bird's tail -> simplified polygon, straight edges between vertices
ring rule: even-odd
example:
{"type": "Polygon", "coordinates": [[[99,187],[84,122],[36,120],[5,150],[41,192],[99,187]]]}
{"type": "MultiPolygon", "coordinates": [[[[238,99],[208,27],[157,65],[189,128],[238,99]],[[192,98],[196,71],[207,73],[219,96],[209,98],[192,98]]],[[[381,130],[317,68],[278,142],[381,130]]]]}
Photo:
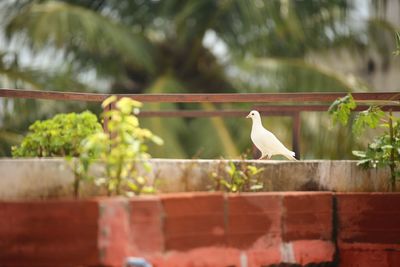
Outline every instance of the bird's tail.
{"type": "Polygon", "coordinates": [[[297,159],[295,157],[295,152],[288,150],[289,154],[284,154],[283,157],[284,155],[287,159],[297,161],[297,159]]]}

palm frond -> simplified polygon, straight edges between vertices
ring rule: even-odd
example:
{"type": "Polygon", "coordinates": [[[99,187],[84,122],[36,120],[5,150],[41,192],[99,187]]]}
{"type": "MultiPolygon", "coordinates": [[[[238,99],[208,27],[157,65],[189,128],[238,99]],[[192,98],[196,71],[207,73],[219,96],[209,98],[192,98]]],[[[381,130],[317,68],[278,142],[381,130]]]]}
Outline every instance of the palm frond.
{"type": "Polygon", "coordinates": [[[143,68],[151,72],[155,70],[155,65],[153,61],[151,45],[142,35],[134,34],[126,27],[100,14],[85,8],[63,2],[46,1],[41,3],[35,2],[26,6],[14,17],[9,21],[6,30],[7,37],[11,37],[13,34],[22,33],[27,35],[32,46],[36,49],[40,49],[50,44],[62,49],[71,50],[81,50],[91,52],[95,57],[96,53],[102,55],[113,55],[118,57],[122,61],[137,68],[143,68]]]}
{"type": "Polygon", "coordinates": [[[319,91],[323,90],[330,91],[347,91],[368,90],[368,86],[359,79],[353,76],[349,77],[343,75],[327,67],[309,63],[302,59],[259,58],[257,59],[251,59],[237,64],[237,68],[233,68],[229,74],[244,91],[246,86],[252,91],[268,91],[285,92],[308,91],[319,91]]]}
{"type": "Polygon", "coordinates": [[[380,56],[386,60],[389,60],[392,54],[392,51],[396,48],[396,44],[393,41],[393,37],[399,29],[394,25],[388,21],[376,18],[372,18],[367,21],[367,31],[371,41],[370,40],[371,47],[375,47],[380,56]]]}
{"type": "Polygon", "coordinates": [[[214,29],[218,34],[227,44],[234,53],[238,53],[239,56],[248,55],[256,57],[264,57],[272,55],[276,57],[297,57],[302,56],[308,51],[322,48],[333,45],[336,39],[348,35],[346,30],[348,26],[345,23],[345,12],[351,8],[346,4],[347,0],[329,1],[244,1],[238,0],[230,1],[231,5],[218,16],[218,23],[215,23],[214,29]]]}

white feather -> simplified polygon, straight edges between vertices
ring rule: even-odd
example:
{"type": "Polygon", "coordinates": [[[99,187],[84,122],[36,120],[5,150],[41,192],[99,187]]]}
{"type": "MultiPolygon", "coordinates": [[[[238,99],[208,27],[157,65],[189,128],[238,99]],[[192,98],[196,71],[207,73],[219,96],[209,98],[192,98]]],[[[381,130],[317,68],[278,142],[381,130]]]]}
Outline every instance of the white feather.
{"type": "Polygon", "coordinates": [[[269,158],[275,155],[282,155],[291,160],[296,160],[294,157],[295,153],[286,148],[273,133],[264,128],[262,124],[260,115],[258,111],[252,110],[247,117],[252,119],[251,139],[255,146],[260,150],[262,154],[260,159],[265,157],[269,158]]]}

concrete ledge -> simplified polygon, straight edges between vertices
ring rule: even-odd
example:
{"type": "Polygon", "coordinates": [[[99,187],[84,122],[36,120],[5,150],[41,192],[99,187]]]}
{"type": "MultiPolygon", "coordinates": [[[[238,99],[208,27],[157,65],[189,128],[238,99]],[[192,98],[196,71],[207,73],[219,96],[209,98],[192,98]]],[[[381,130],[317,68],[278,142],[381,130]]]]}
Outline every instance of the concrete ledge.
{"type": "MultiPolygon", "coordinates": [[[[387,191],[389,174],[387,169],[380,169],[364,170],[356,166],[356,161],[299,161],[295,162],[287,161],[267,161],[245,161],[244,163],[264,168],[262,175],[262,180],[265,186],[265,191],[327,191],[356,192],[387,191]]],[[[67,162],[62,159],[55,159],[0,159],[0,199],[34,199],[64,197],[72,196],[73,175],[67,162]]],[[[152,181],[157,181],[159,192],[209,191],[212,187],[211,174],[227,164],[229,160],[186,160],[152,159],[148,161],[152,167],[151,173],[146,173],[139,162],[138,167],[143,175],[147,176],[152,181]]],[[[97,189],[89,186],[83,186],[82,196],[92,196],[101,194],[97,189]]],[[[101,171],[101,164],[93,167],[93,173],[101,171]]],[[[238,164],[244,162],[242,161],[232,161],[238,164]]]]}

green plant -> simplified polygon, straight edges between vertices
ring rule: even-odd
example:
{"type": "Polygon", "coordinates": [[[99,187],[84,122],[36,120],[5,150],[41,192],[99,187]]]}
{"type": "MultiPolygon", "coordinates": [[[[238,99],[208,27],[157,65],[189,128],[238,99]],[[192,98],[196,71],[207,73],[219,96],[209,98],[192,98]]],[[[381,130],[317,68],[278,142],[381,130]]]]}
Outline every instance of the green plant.
{"type": "MultiPolygon", "coordinates": [[[[392,192],[396,190],[396,181],[397,177],[400,177],[400,119],[394,116],[390,110],[388,113],[383,112],[378,105],[371,105],[368,109],[360,112],[356,115],[352,127],[353,133],[357,136],[361,135],[366,128],[381,128],[382,133],[374,138],[368,145],[365,151],[353,151],[353,154],[361,160],[357,164],[365,168],[390,167],[390,183],[392,192]]],[[[340,121],[344,126],[348,123],[351,111],[355,109],[358,106],[350,94],[335,101],[328,110],[335,122],[340,121]]]]}
{"type": "Polygon", "coordinates": [[[81,153],[81,142],[88,136],[102,131],[102,126],[98,121],[97,116],[89,111],[86,111],[79,114],[74,113],[64,114],[59,114],[48,120],[34,122],[29,128],[29,132],[19,146],[12,147],[12,155],[15,157],[50,157],[59,156],[66,157],[72,169],[74,176],[73,190],[76,197],[78,196],[80,182],[86,172],[86,165],[77,164],[77,162],[72,160],[73,157],[79,157],[81,153]]]}
{"type": "Polygon", "coordinates": [[[400,55],[400,32],[397,32],[396,35],[396,44],[397,48],[394,52],[395,55],[400,55]]]}
{"type": "Polygon", "coordinates": [[[109,119],[105,130],[108,132],[98,132],[87,137],[82,144],[82,152],[79,158],[79,167],[80,173],[86,177],[90,166],[93,162],[98,161],[104,163],[105,169],[104,177],[95,177],[94,181],[96,185],[105,186],[109,195],[115,194],[119,195],[123,193],[129,194],[132,193],[136,194],[153,192],[154,188],[150,186],[146,185],[146,178],[138,175],[136,167],[136,161],[149,158],[150,156],[147,152],[146,142],[151,141],[160,145],[164,142],[150,131],[139,127],[139,122],[137,118],[134,114],[141,107],[141,103],[125,97],[117,101],[117,96],[111,96],[102,103],[103,108],[115,104],[115,108],[109,111],[103,112],[103,117],[109,119]]]}
{"type": "Polygon", "coordinates": [[[34,122],[29,128],[29,132],[22,141],[20,145],[12,147],[12,155],[15,157],[42,157],[65,156],[71,156],[75,157],[80,155],[80,145],[83,139],[94,133],[100,132],[102,128],[98,121],[96,116],[89,111],[86,111],[79,114],[74,113],[64,114],[59,114],[50,119],[34,122]]]}
{"type": "Polygon", "coordinates": [[[218,191],[220,190],[230,192],[251,192],[260,191],[265,187],[261,179],[261,175],[265,168],[258,168],[252,165],[249,165],[243,161],[237,164],[230,162],[227,165],[225,162],[221,161],[217,171],[211,173],[211,179],[215,182],[214,189],[218,191]]]}

